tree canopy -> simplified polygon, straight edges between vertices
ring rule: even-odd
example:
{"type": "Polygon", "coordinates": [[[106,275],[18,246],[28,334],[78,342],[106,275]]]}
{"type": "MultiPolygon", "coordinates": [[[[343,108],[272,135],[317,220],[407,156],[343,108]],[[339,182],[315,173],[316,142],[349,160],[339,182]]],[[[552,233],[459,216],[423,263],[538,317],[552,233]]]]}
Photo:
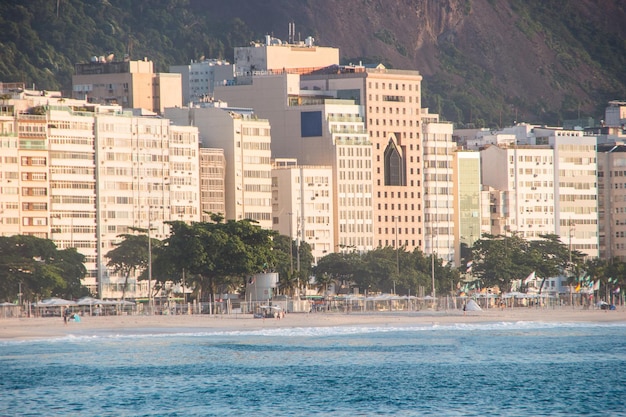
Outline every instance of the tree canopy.
{"type": "Polygon", "coordinates": [[[25,235],[16,235],[9,237],[0,237],[0,299],[10,302],[15,302],[18,298],[18,294],[21,287],[22,299],[32,301],[53,296],[62,298],[75,299],[89,294],[88,289],[80,284],[86,273],[86,269],[84,265],[85,257],[74,248],[62,250],[58,250],[56,246],[51,240],[25,235]]]}

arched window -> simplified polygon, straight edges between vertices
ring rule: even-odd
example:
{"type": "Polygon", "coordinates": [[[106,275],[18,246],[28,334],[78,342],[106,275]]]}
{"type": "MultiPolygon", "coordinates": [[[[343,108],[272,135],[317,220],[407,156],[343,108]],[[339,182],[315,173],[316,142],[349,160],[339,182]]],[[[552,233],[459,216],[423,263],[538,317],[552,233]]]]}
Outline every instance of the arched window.
{"type": "Polygon", "coordinates": [[[405,164],[404,158],[400,149],[396,145],[394,141],[390,139],[384,153],[384,161],[385,171],[384,175],[385,179],[385,185],[392,185],[402,186],[406,185],[405,164]]]}

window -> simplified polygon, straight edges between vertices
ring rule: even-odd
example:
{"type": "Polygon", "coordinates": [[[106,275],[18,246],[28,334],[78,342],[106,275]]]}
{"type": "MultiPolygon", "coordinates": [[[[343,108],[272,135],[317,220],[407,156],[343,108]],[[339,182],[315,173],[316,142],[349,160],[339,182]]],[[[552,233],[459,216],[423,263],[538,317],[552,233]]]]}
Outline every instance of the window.
{"type": "Polygon", "coordinates": [[[393,141],[390,140],[388,145],[384,153],[384,164],[385,170],[384,175],[385,185],[406,185],[404,159],[393,141]]]}

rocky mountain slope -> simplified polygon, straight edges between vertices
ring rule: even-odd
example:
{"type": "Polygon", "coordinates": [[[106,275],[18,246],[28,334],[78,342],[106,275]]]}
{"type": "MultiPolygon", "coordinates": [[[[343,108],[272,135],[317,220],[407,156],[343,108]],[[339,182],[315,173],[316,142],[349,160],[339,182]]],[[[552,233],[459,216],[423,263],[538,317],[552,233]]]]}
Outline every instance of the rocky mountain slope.
{"type": "Polygon", "coordinates": [[[389,67],[419,70],[424,76],[424,104],[459,125],[496,126],[510,124],[515,120],[546,123],[556,123],[581,116],[600,117],[608,99],[626,99],[626,4],[621,0],[221,0],[105,0],[90,2],[74,0],[34,0],[27,2],[3,2],[0,8],[0,58],[0,81],[23,81],[37,84],[39,88],[70,88],[72,64],[111,51],[120,56],[129,51],[134,59],[146,56],[155,61],[159,70],[166,71],[169,64],[186,62],[201,56],[230,58],[233,46],[242,46],[269,33],[286,41],[289,22],[294,22],[300,40],[313,35],[318,45],[340,47],[343,62],[382,62],[389,67]]]}

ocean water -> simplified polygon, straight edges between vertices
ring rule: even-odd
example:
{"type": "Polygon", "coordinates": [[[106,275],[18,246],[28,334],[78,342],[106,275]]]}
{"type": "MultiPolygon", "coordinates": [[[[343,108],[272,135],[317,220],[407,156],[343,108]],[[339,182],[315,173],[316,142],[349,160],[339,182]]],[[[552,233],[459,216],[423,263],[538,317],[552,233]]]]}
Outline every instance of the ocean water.
{"type": "Polygon", "coordinates": [[[590,324],[519,322],[445,326],[304,328],[202,333],[179,332],[163,334],[151,329],[122,334],[96,333],[90,336],[43,340],[0,342],[0,416],[437,416],[626,416],[626,323],[590,324]]]}

